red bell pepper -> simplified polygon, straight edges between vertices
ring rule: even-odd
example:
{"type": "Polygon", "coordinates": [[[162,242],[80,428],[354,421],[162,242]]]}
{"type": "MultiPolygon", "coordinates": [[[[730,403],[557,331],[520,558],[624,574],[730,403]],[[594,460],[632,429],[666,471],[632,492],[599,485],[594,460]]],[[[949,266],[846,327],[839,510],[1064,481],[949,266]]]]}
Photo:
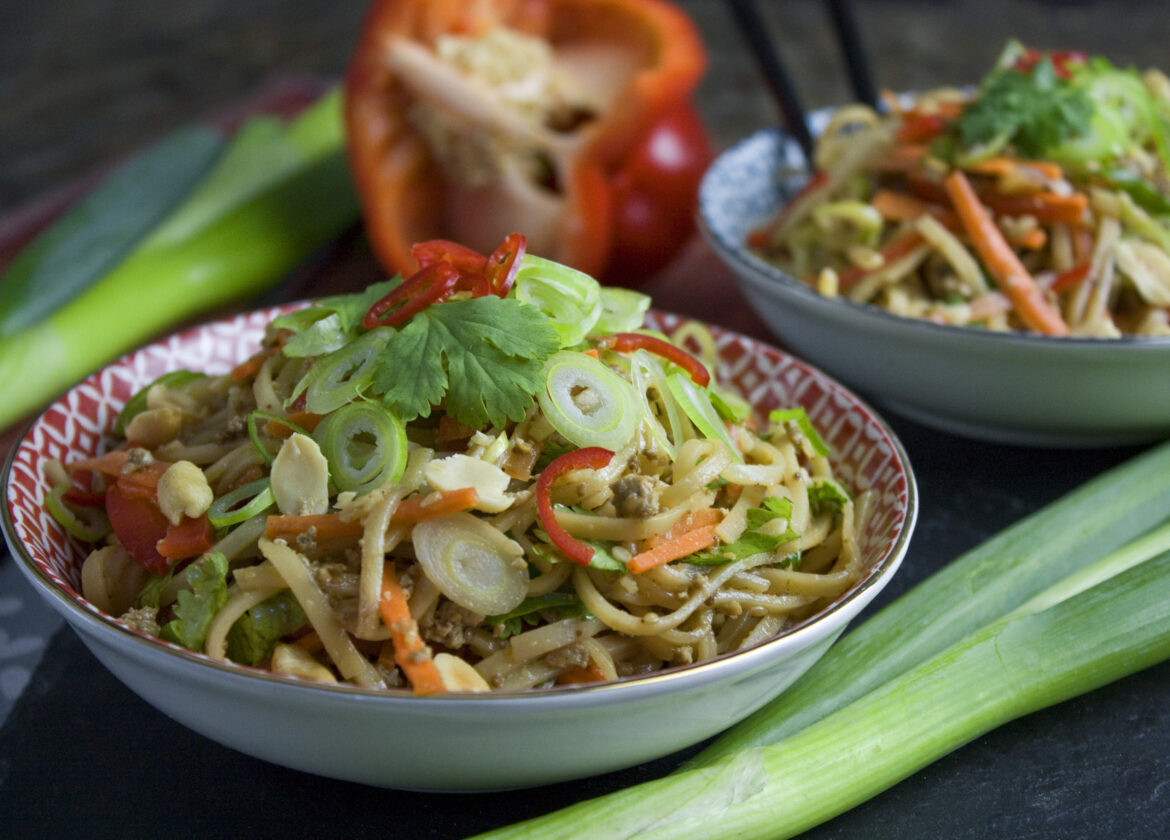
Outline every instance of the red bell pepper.
{"type": "Polygon", "coordinates": [[[485,254],[512,230],[524,232],[531,251],[612,282],[636,283],[666,263],[692,235],[697,184],[712,155],[711,143],[689,99],[707,65],[702,40],[685,12],[665,0],[375,0],[368,14],[345,80],[347,147],[372,249],[387,271],[409,275],[416,270],[411,243],[444,236],[485,254]],[[565,73],[582,96],[563,109],[560,124],[548,125],[521,117],[493,98],[491,89],[438,59],[434,46],[442,35],[478,39],[499,25],[548,45],[554,68],[565,73]],[[474,182],[440,159],[433,131],[425,139],[414,118],[421,103],[444,119],[470,147],[476,139],[508,137],[510,153],[485,181],[474,182]]]}
{"type": "Polygon", "coordinates": [[[558,457],[542,470],[536,484],[537,509],[542,526],[553,542],[571,561],[588,566],[592,559],[595,549],[578,540],[560,525],[556,518],[551,497],[551,487],[562,475],[575,470],[588,468],[599,469],[609,463],[615,454],[611,451],[600,447],[587,447],[566,453],[558,457]]]}

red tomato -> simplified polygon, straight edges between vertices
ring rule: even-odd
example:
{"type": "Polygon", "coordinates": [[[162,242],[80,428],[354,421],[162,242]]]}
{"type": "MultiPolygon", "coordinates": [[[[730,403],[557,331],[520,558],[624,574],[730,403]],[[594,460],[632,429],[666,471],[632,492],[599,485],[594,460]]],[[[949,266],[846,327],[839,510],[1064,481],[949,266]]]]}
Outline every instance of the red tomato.
{"type": "Polygon", "coordinates": [[[169,523],[156,504],[148,497],[125,492],[118,483],[108,489],[106,495],[106,511],[112,527],[119,541],[133,559],[153,574],[165,574],[170,564],[157,550],[158,543],[166,537],[169,523]]]}
{"type": "Polygon", "coordinates": [[[694,107],[686,104],[667,113],[655,124],[636,147],[625,165],[612,180],[614,219],[614,245],[605,276],[606,281],[632,286],[644,284],[677,253],[681,245],[692,235],[699,183],[713,156],[713,150],[704,126],[694,107]]]}

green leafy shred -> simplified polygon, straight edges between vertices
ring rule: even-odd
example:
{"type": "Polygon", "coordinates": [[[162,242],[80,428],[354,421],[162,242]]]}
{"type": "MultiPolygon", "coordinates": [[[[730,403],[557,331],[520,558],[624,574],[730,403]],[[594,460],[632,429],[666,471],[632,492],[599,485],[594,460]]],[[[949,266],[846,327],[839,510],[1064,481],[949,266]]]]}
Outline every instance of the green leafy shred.
{"type": "Polygon", "coordinates": [[[251,665],[258,664],[270,656],[279,640],[304,624],[306,620],[306,615],[291,590],[285,589],[246,611],[232,626],[227,636],[227,656],[234,661],[251,665]]]}
{"type": "Polygon", "coordinates": [[[214,616],[227,600],[227,585],[228,561],[221,552],[211,552],[186,568],[186,577],[189,588],[178,592],[173,619],[163,626],[160,634],[162,638],[194,651],[201,652],[204,646],[208,629],[214,616]]]}
{"type": "Polygon", "coordinates": [[[849,501],[849,495],[843,486],[835,480],[829,479],[823,479],[814,483],[809,489],[809,498],[811,511],[815,515],[831,510],[834,514],[840,512],[843,505],[849,501]]]}
{"type": "Polygon", "coordinates": [[[495,628],[501,639],[522,633],[525,627],[535,627],[542,623],[545,614],[552,614],[556,619],[588,617],[589,612],[574,591],[554,591],[543,595],[528,597],[518,606],[506,614],[489,616],[484,620],[495,628]]]}
{"type": "MultiPolygon", "coordinates": [[[[746,512],[747,527],[740,538],[731,543],[698,553],[688,558],[687,562],[703,565],[719,565],[736,561],[772,550],[800,536],[789,526],[779,535],[762,532],[763,527],[774,520],[791,518],[792,501],[782,497],[768,497],[761,505],[746,512]]],[[[785,564],[791,564],[798,558],[797,554],[785,559],[785,564]]]]}
{"type": "Polygon", "coordinates": [[[433,406],[445,400],[445,412],[472,428],[521,420],[534,403],[534,395],[542,384],[541,371],[544,360],[560,346],[547,318],[536,308],[515,300],[487,296],[432,305],[411,318],[388,342],[373,381],[373,391],[406,422],[421,416],[428,416],[433,406]]]}
{"type": "Polygon", "coordinates": [[[1085,91],[1059,76],[1050,58],[1046,56],[1029,71],[1007,68],[990,74],[985,79],[978,99],[964,111],[957,124],[960,139],[966,148],[985,148],[993,151],[1009,145],[1024,157],[1042,157],[1065,142],[1088,133],[1095,106],[1085,91]]]}

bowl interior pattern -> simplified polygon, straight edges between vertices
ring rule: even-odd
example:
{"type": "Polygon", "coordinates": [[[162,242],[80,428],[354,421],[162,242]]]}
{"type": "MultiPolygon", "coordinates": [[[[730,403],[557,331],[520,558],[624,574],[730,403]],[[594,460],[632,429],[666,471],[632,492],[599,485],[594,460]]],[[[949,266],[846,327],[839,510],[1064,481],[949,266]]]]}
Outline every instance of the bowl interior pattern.
{"type": "MultiPolygon", "coordinates": [[[[136,391],[167,371],[183,368],[215,374],[226,372],[255,352],[268,322],[288,306],[261,310],[201,326],[140,349],[87,378],[58,399],[31,426],[9,457],[3,527],[14,556],[28,567],[32,578],[65,601],[68,608],[79,609],[135,635],[141,635],[90,605],[80,594],[80,569],[88,549],[53,520],[43,505],[48,488],[42,469],[48,459],[64,460],[98,454],[109,440],[119,409],[136,391]]],[[[916,491],[906,456],[895,436],[870,409],[834,380],[791,356],[743,336],[712,328],[720,358],[719,379],[737,389],[763,412],[779,406],[801,405],[833,451],[832,463],[842,481],[858,490],[873,490],[875,501],[860,540],[870,576],[844,595],[834,607],[853,597],[890,564],[899,562],[916,516],[916,491]]],[[[679,316],[651,311],[648,325],[670,332],[684,321],[679,316]]]]}

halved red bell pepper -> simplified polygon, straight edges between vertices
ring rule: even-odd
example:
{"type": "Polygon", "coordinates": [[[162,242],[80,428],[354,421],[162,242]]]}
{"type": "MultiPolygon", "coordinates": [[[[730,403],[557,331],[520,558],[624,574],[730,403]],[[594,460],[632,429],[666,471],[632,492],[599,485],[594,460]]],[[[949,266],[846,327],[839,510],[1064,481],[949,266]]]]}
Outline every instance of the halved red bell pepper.
{"type": "Polygon", "coordinates": [[[697,184],[712,155],[711,143],[689,99],[707,65],[704,47],[693,23],[681,9],[663,0],[379,0],[369,10],[346,77],[346,120],[348,152],[372,248],[387,271],[409,275],[417,269],[410,245],[442,236],[486,254],[512,230],[525,234],[530,251],[607,280],[634,285],[665,264],[691,236],[697,184]],[[495,90],[438,59],[435,46],[444,35],[480,39],[499,25],[548,46],[554,68],[567,74],[579,95],[563,108],[556,126],[524,119],[494,98],[495,90]],[[425,139],[416,122],[420,104],[462,140],[507,137],[510,151],[490,176],[476,184],[461,175],[449,155],[441,161],[433,130],[425,139]]]}

